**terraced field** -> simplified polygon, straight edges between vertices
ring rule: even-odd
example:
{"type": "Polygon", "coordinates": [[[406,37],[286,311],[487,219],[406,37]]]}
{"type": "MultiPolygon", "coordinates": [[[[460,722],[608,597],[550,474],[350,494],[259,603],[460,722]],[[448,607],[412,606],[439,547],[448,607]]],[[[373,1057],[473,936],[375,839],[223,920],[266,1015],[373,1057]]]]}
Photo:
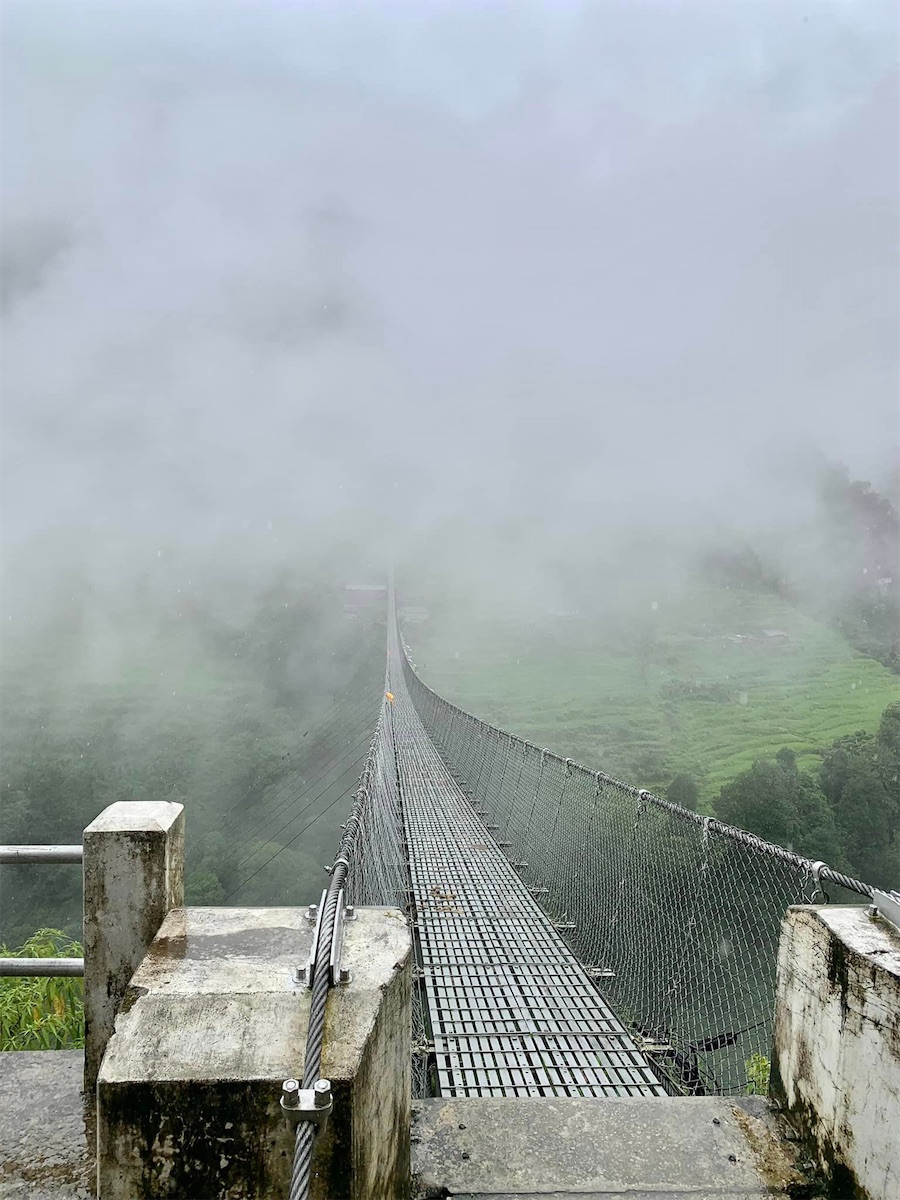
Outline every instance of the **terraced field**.
{"type": "Polygon", "coordinates": [[[464,608],[436,612],[405,631],[419,669],[427,683],[456,703],[535,742],[653,790],[662,790],[681,771],[693,774],[707,803],[725,782],[750,766],[755,758],[773,755],[785,745],[796,751],[801,767],[814,768],[819,752],[837,737],[859,730],[875,731],[885,705],[900,698],[900,680],[876,661],[858,654],[843,638],[772,595],[699,586],[674,601],[647,604],[647,611],[602,624],[572,614],[527,621],[512,618],[472,624],[464,608]]]}

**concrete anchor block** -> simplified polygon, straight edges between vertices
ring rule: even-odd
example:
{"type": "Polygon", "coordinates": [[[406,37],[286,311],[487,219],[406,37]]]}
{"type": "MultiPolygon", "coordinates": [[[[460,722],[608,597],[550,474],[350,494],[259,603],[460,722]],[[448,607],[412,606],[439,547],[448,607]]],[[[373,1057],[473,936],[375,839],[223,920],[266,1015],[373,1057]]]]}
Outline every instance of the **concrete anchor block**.
{"type": "Polygon", "coordinates": [[[886,921],[872,918],[863,906],[799,906],[790,908],[782,924],[777,973],[771,1089],[837,1195],[864,1195],[871,1200],[895,1200],[900,1194],[900,1168],[897,1151],[900,1122],[900,933],[886,921]]]}
{"type": "MultiPolygon", "coordinates": [[[[215,1197],[226,1200],[284,1200],[288,1192],[295,1134],[281,1103],[284,1080],[302,1078],[311,992],[294,978],[297,964],[308,956],[313,930],[302,909],[186,908],[170,912],[128,988],[98,1079],[98,1186],[100,1199],[215,1197]]],[[[320,1077],[331,1081],[334,1109],[314,1148],[312,1196],[316,1200],[400,1200],[409,1186],[411,939],[403,914],[394,909],[356,908],[357,918],[345,927],[342,960],[352,973],[352,982],[329,991],[320,1077]]]]}
{"type": "Polygon", "coordinates": [[[115,1017],[129,983],[169,910],[184,903],[184,807],[174,802],[117,802],[106,808],[83,832],[85,974],[84,979],[85,1028],[84,1088],[89,1107],[93,1102],[97,1076],[106,1045],[113,1032],[115,1017]]]}

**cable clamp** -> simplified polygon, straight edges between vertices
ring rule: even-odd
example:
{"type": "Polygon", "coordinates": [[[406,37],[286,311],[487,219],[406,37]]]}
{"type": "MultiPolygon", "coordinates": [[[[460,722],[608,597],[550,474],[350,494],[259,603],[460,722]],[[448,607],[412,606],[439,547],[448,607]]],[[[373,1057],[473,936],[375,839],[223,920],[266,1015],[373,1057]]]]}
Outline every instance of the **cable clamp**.
{"type": "Polygon", "coordinates": [[[294,1128],[302,1123],[310,1123],[316,1126],[316,1135],[324,1131],[329,1117],[333,1111],[333,1096],[330,1080],[320,1078],[311,1089],[302,1089],[298,1080],[289,1078],[283,1082],[280,1106],[294,1128]]]}
{"type": "Polygon", "coordinates": [[[337,899],[337,905],[329,959],[329,986],[349,984],[353,979],[349,968],[342,966],[341,962],[343,943],[344,921],[357,919],[354,906],[344,907],[344,890],[340,889],[337,899]]]}
{"type": "Polygon", "coordinates": [[[318,905],[309,905],[303,918],[314,925],[313,936],[306,962],[298,965],[293,974],[293,979],[296,984],[304,986],[308,989],[312,988],[319,941],[327,894],[327,889],[323,891],[318,905]]]}
{"type": "Polygon", "coordinates": [[[877,889],[873,889],[872,904],[868,910],[871,918],[881,918],[890,923],[900,932],[900,892],[895,891],[883,892],[877,889]]]}

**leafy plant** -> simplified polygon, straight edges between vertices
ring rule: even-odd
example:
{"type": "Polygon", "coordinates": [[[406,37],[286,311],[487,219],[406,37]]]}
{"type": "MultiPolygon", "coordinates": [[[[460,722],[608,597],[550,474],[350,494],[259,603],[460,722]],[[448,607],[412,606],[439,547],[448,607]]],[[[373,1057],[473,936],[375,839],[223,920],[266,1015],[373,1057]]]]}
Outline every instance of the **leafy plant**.
{"type": "Polygon", "coordinates": [[[770,1059],[764,1055],[755,1052],[745,1063],[747,1075],[747,1093],[753,1095],[767,1095],[769,1090],[770,1066],[770,1059]]]}
{"type": "MultiPolygon", "coordinates": [[[[48,1050],[81,1048],[84,1044],[83,980],[75,977],[0,977],[0,1050],[48,1050]]],[[[82,946],[59,931],[51,929],[40,929],[27,939],[18,951],[0,945],[0,957],[35,958],[55,958],[82,957],[82,946]]]]}

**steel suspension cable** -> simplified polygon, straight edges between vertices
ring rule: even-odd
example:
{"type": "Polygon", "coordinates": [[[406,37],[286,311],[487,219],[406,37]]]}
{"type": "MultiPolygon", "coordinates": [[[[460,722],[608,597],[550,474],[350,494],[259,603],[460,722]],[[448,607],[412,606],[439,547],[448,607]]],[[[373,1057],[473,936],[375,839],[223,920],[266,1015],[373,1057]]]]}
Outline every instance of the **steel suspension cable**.
{"type": "MultiPolygon", "coordinates": [[[[291,802],[295,803],[305,798],[314,786],[336,770],[344,762],[359,751],[361,746],[368,745],[371,738],[371,723],[367,721],[365,729],[356,735],[349,747],[342,754],[331,759],[327,770],[321,772],[317,778],[311,781],[308,787],[301,789],[293,796],[291,802]]],[[[326,785],[304,806],[275,831],[266,835],[268,841],[276,838],[306,811],[348,772],[345,768],[336,778],[326,785]]],[[[285,805],[279,811],[266,815],[258,826],[236,843],[236,849],[240,850],[246,847],[254,838],[262,836],[262,831],[276,816],[283,815],[285,805]]],[[[242,866],[259,852],[258,848],[245,857],[238,865],[242,866]]],[[[360,760],[358,755],[354,760],[354,764],[360,760]]]]}
{"type": "MultiPolygon", "coordinates": [[[[377,713],[378,692],[374,692],[356,705],[350,718],[343,727],[331,731],[324,736],[322,745],[311,755],[309,761],[292,773],[291,778],[282,782],[266,799],[257,814],[264,823],[277,817],[297,799],[301,797],[326,775],[347,745],[361,736],[371,737],[373,713],[377,713]],[[346,730],[352,723],[353,728],[348,736],[346,730]]],[[[249,837],[243,837],[237,844],[238,848],[247,842],[249,837]]]]}
{"type": "MultiPolygon", "coordinates": [[[[373,739],[369,748],[355,801],[345,825],[339,849],[335,858],[321,916],[319,938],[316,954],[302,1084],[303,1089],[311,1089],[319,1079],[321,1070],[326,1007],[330,981],[330,953],[339,899],[344,888],[369,801],[379,737],[390,730],[389,703],[383,702],[373,739]]],[[[297,1127],[289,1195],[289,1200],[308,1200],[315,1135],[315,1128],[311,1123],[301,1122],[297,1127]]]]}
{"type": "MultiPolygon", "coordinates": [[[[374,709],[379,693],[379,688],[371,689],[366,699],[360,702],[356,693],[349,699],[351,687],[357,678],[369,672],[369,668],[360,668],[355,674],[339,697],[335,698],[320,719],[319,729],[328,722],[328,731],[325,736],[326,742],[332,742],[338,735],[333,732],[331,718],[348,709],[352,709],[354,725],[360,712],[374,709]]],[[[217,827],[208,830],[190,846],[191,858],[198,861],[204,848],[222,825],[227,817],[237,810],[245,808],[248,803],[249,795],[243,795],[216,817],[217,827]]],[[[296,788],[298,777],[311,767],[301,754],[299,762],[290,772],[288,778],[284,778],[274,785],[274,790],[265,803],[275,800],[278,804],[290,790],[296,788]]],[[[315,752],[311,757],[312,769],[316,770],[329,750],[315,752]]],[[[299,789],[301,793],[306,785],[312,786],[317,780],[305,780],[299,789]]],[[[301,737],[305,737],[314,729],[311,724],[301,737]]]]}
{"type": "MultiPolygon", "coordinates": [[[[351,785],[322,810],[305,825],[289,840],[280,847],[254,871],[238,884],[225,900],[230,899],[259,874],[286,850],[290,848],[309,828],[346,798],[354,789],[354,785],[351,785]]],[[[362,759],[357,759],[343,774],[347,774],[354,770],[362,759]]]]}

